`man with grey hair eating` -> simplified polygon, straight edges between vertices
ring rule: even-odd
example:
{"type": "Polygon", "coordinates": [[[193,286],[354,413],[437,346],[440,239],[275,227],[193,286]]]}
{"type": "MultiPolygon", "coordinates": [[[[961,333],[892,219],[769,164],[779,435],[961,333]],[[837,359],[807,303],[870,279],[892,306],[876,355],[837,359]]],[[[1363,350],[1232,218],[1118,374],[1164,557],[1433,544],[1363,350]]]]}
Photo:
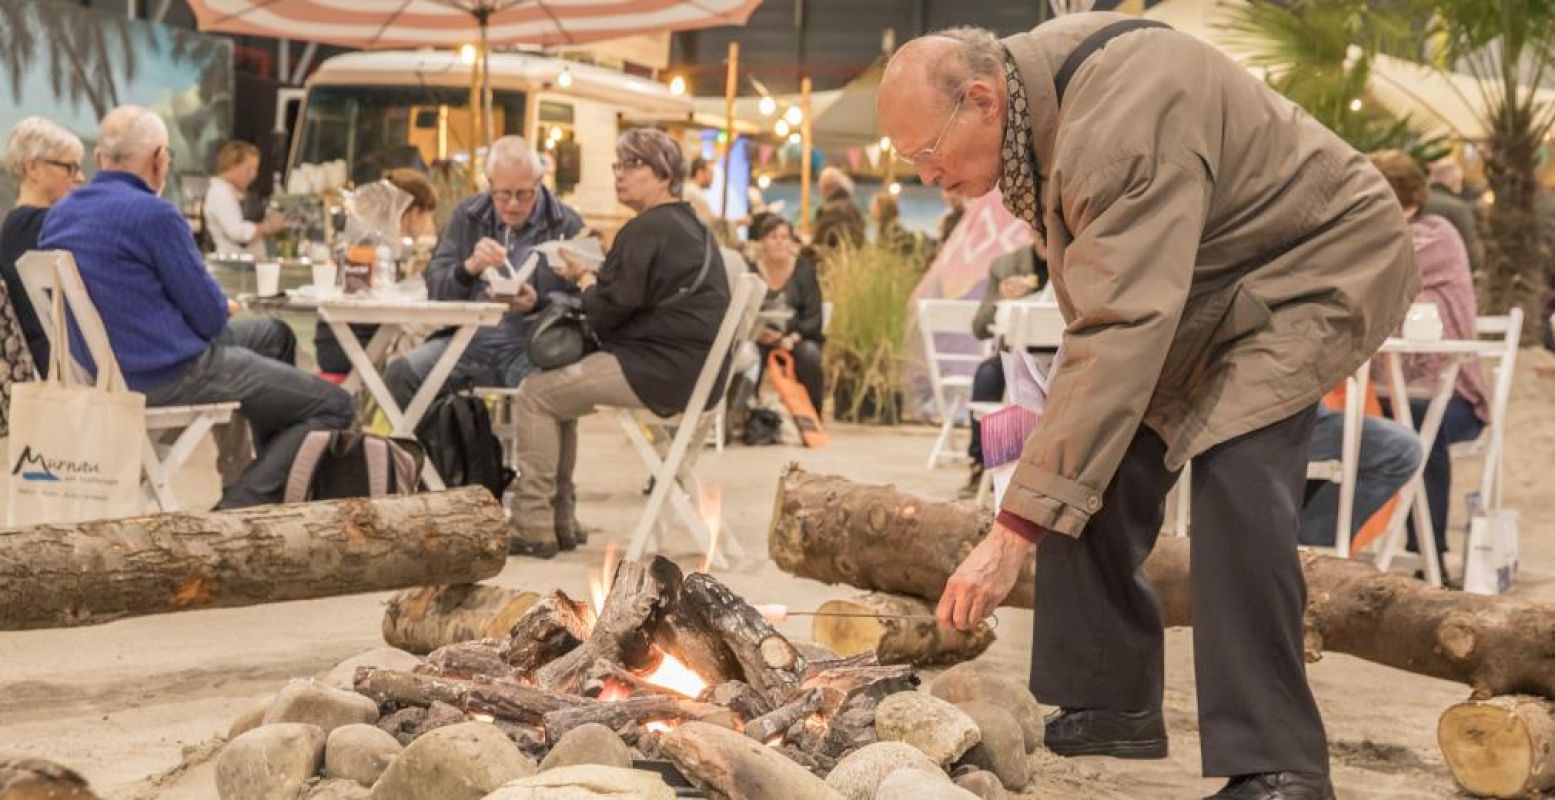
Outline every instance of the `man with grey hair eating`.
{"type": "Polygon", "coordinates": [[[1305,677],[1302,626],[1306,592],[1295,543],[1315,406],[1325,392],[1364,363],[1403,318],[1417,287],[1410,240],[1389,187],[1363,156],[1214,48],[1155,22],[1109,13],[1080,13],[1002,40],[977,29],[956,29],[914,40],[895,53],[882,78],[877,105],[884,130],[924,181],[975,197],[999,189],[1010,212],[1046,235],[1051,279],[1067,327],[1040,424],[1027,443],[992,529],[948,580],[938,611],[942,624],[970,628],[1003,600],[1037,547],[1031,687],[1037,699],[1061,708],[1046,724],[1046,747],[1060,754],[1164,758],[1162,611],[1142,566],[1160,533],[1163,499],[1192,457],[1191,597],[1203,771],[1230,779],[1216,799],[1325,800],[1333,796],[1323,724],[1305,677]]]}

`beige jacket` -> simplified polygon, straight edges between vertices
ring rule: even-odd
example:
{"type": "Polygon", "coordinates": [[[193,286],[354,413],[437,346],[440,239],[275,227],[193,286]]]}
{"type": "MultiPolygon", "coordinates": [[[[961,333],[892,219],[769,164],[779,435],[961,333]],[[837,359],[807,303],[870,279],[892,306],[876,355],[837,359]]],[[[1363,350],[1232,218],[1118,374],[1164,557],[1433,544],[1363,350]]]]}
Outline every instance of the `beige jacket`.
{"type": "Polygon", "coordinates": [[[1364,157],[1211,46],[1173,30],[1130,31],[1091,56],[1074,74],[1060,111],[1053,76],[1084,36],[1124,16],[1105,12],[1067,16],[1005,40],[1026,88],[1048,239],[1050,274],[1067,326],[1064,361],[1052,383],[1042,423],[1027,444],[1002,508],[1052,531],[1076,537],[1095,512],[1139,424],[1146,424],[1167,442],[1169,469],[1226,440],[1272,424],[1316,403],[1322,394],[1366,360],[1402,320],[1419,287],[1406,222],[1391,190],[1364,157]]]}

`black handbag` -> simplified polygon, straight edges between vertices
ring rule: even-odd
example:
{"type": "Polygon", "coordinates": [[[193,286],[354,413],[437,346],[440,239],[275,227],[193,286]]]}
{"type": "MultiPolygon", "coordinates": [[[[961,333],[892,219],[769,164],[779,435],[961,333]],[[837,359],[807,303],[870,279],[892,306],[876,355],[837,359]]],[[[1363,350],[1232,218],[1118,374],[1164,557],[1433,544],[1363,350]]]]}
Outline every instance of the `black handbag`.
{"type": "Polygon", "coordinates": [[[577,362],[598,348],[597,341],[588,327],[580,300],[572,297],[554,296],[548,306],[528,320],[528,335],[527,352],[529,360],[536,368],[544,370],[561,368],[577,362]]]}
{"type": "MultiPolygon", "coordinates": [[[[541,370],[557,369],[576,363],[599,348],[598,340],[589,329],[580,298],[553,296],[549,306],[528,319],[527,345],[529,362],[541,370]]],[[[699,272],[691,283],[657,306],[662,308],[673,304],[691,295],[703,285],[710,268],[715,245],[710,230],[705,235],[705,253],[699,272]]]]}

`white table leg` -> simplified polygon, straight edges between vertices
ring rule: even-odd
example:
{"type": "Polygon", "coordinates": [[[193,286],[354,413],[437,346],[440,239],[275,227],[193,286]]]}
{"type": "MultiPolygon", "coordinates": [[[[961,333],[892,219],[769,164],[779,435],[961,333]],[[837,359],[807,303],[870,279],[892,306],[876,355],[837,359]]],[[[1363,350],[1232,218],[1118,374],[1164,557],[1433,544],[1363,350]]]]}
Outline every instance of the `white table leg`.
{"type": "MultiPolygon", "coordinates": [[[[364,348],[368,364],[376,364],[386,352],[391,342],[397,334],[396,326],[380,325],[364,348]]],[[[360,368],[355,368],[341,386],[350,394],[355,394],[363,387],[363,378],[360,368]]],[[[327,321],[344,351],[346,348],[345,339],[341,338],[339,333],[335,328],[335,323],[327,321]]],[[[350,341],[357,344],[353,331],[350,341]]],[[[357,363],[352,360],[353,366],[357,363]]]]}

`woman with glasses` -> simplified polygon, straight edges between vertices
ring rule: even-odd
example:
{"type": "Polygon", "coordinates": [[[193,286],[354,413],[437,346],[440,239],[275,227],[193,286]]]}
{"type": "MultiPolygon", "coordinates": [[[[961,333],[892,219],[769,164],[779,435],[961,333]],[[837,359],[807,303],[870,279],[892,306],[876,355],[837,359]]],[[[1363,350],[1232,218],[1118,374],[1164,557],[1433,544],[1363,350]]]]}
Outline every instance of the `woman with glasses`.
{"type": "Polygon", "coordinates": [[[84,147],[80,140],[66,128],[36,115],[23,120],[12,129],[5,147],[5,166],[19,187],[16,204],[6,216],[0,231],[0,268],[10,303],[3,303],[8,318],[14,310],[14,320],[5,319],[5,361],[13,363],[9,345],[12,324],[19,323],[34,365],[40,374],[47,368],[49,353],[47,337],[29,300],[16,268],[16,261],[26,252],[36,249],[43,221],[48,209],[83,182],[84,147]]]}
{"type": "MultiPolygon", "coordinates": [[[[680,195],[686,166],[678,145],[668,135],[653,129],[634,129],[620,135],[616,146],[615,187],[619,201],[637,213],[617,234],[603,264],[596,269],[562,250],[565,263],[555,271],[581,289],[581,306],[600,349],[569,366],[533,373],[520,385],[516,400],[518,468],[514,513],[515,552],[547,558],[569,542],[559,524],[571,518],[575,495],[572,474],[576,459],[577,419],[602,406],[644,407],[665,418],[684,411],[730,300],[729,279],[714,237],[680,195]]],[[[721,396],[721,380],[710,398],[709,407],[721,396]]]]}

